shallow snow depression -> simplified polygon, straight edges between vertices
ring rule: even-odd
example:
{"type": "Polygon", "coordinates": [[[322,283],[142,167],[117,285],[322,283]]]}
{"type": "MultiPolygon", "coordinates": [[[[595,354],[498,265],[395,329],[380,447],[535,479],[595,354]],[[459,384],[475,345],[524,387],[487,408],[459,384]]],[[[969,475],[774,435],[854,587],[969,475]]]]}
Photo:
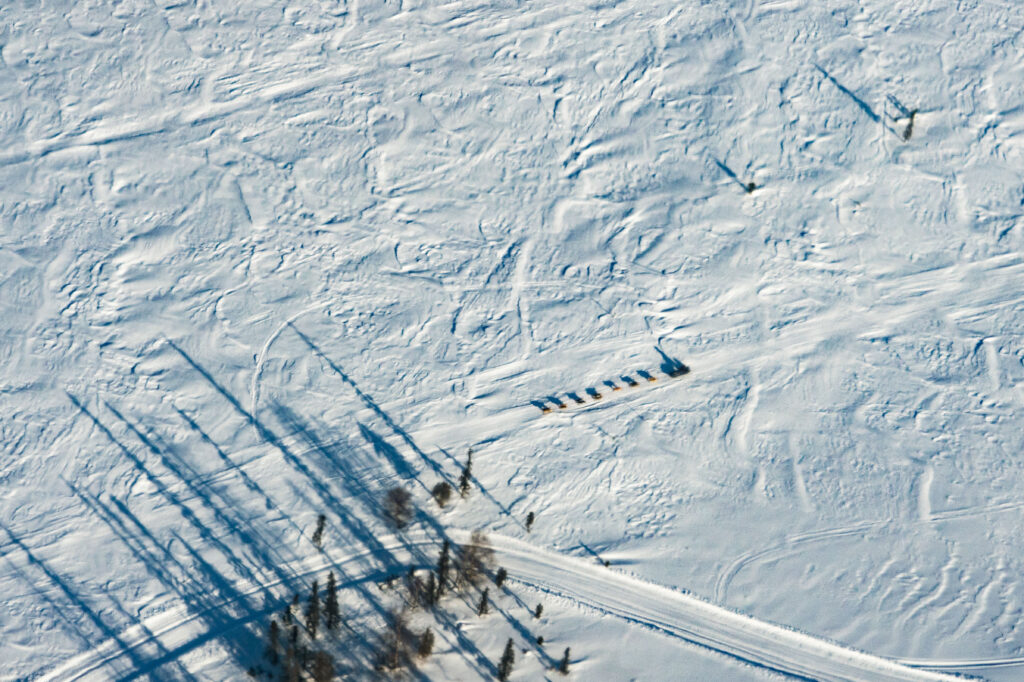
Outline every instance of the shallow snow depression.
{"type": "Polygon", "coordinates": [[[765,678],[780,672],[825,677],[929,676],[928,669],[1014,679],[1024,675],[1022,515],[1024,364],[1024,6],[1011,2],[534,2],[161,2],[9,2],[0,8],[0,581],[0,654],[6,678],[232,678],[258,660],[268,616],[325,570],[345,571],[343,601],[354,622],[373,624],[383,594],[372,584],[396,562],[431,564],[439,534],[485,528],[509,570],[511,589],[486,619],[455,605],[422,672],[437,679],[490,676],[508,636],[517,642],[514,678],[536,679],[570,646],[580,679],[765,678]],[[405,536],[395,536],[378,513],[384,490],[403,484],[420,512],[405,536]],[[473,447],[473,493],[440,510],[428,492],[438,480],[455,479],[473,447]],[[320,512],[329,518],[322,554],[309,541],[320,512]],[[572,391],[592,403],[587,409],[556,408],[572,391]],[[661,380],[628,388],[641,369],[661,380]],[[693,370],[668,381],[673,361],[693,370]]]}

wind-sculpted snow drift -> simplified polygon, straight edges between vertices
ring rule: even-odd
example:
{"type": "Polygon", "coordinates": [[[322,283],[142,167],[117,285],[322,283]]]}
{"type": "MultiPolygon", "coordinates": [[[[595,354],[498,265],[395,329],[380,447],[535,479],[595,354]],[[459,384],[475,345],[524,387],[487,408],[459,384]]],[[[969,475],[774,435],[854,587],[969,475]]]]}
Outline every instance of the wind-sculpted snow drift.
{"type": "MultiPolygon", "coordinates": [[[[377,503],[392,485],[408,489],[418,510],[414,529],[482,528],[496,537],[531,595],[552,594],[534,634],[500,619],[452,621],[424,676],[484,677],[510,635],[523,647],[535,633],[574,650],[574,671],[583,679],[665,679],[667,670],[700,679],[925,674],[922,668],[1011,680],[1022,677],[1024,428],[1024,3],[980,0],[786,2],[325,0],[287,5],[272,0],[160,3],[59,1],[0,5],[0,618],[0,659],[5,679],[58,678],[115,656],[91,675],[236,679],[257,628],[240,633],[316,568],[311,534],[322,512],[333,557],[362,556],[347,596],[363,599],[363,580],[391,560],[377,503]],[[473,448],[472,494],[440,510],[429,491],[455,480],[473,448]],[[576,562],[588,552],[611,562],[612,571],[576,562]]],[[[534,646],[515,674],[543,676],[551,662],[534,646]]]]}

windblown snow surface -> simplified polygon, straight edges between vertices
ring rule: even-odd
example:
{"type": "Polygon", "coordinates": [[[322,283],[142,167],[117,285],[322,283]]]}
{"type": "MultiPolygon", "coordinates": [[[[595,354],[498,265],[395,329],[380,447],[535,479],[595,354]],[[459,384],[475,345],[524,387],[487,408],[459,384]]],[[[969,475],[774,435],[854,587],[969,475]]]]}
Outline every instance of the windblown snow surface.
{"type": "Polygon", "coordinates": [[[511,595],[495,596],[492,616],[457,613],[419,672],[431,680],[488,678],[508,636],[518,645],[514,679],[542,679],[569,645],[576,679],[937,679],[951,672],[1005,680],[1024,678],[1024,5],[1010,0],[471,1],[357,0],[352,2],[15,0],[0,5],[0,672],[3,679],[237,679],[262,650],[252,639],[285,598],[331,567],[341,575],[346,610],[371,618],[381,576],[411,562],[430,567],[440,537],[484,528],[510,573],[511,595]],[[403,484],[422,511],[409,533],[394,537],[374,509],[385,488],[403,484]],[[475,449],[473,494],[440,512],[426,490],[442,479],[455,480],[469,447],[475,449]],[[309,542],[318,512],[329,516],[323,555],[309,542]],[[692,372],[668,378],[680,361],[692,372]]]}

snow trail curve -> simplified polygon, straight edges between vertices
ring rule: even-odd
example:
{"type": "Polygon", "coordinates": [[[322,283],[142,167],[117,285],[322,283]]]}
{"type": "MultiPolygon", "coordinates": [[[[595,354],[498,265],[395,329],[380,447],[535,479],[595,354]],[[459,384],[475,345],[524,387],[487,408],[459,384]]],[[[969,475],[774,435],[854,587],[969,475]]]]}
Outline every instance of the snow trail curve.
{"type": "MultiPolygon", "coordinates": [[[[510,581],[563,597],[577,604],[740,659],[756,666],[815,680],[955,680],[941,671],[984,667],[984,661],[957,662],[897,661],[877,656],[725,609],[683,592],[660,586],[578,558],[542,549],[512,538],[493,535],[489,536],[503,566],[509,570],[510,581]]],[[[189,613],[181,609],[162,613],[120,635],[125,648],[110,640],[42,676],[42,680],[105,679],[106,666],[140,648],[158,641],[168,649],[185,653],[192,639],[207,641],[245,623],[239,619],[221,633],[190,632],[202,619],[203,613],[189,613]]],[[[371,549],[321,558],[317,557],[294,569],[294,577],[309,575],[371,555],[371,549]]],[[[438,540],[423,533],[413,533],[403,539],[394,537],[381,543],[398,553],[411,547],[436,545],[438,540]]],[[[469,541],[469,532],[451,530],[450,537],[460,543],[469,541]]],[[[251,594],[273,585],[248,586],[241,594],[251,594]]]]}

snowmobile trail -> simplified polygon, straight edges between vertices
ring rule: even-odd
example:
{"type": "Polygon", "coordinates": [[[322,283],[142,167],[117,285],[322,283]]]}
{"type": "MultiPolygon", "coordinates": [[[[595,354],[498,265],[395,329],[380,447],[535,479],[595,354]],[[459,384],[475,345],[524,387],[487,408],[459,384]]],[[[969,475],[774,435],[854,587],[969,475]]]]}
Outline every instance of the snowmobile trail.
{"type": "MultiPolygon", "coordinates": [[[[704,646],[759,667],[816,680],[951,680],[942,670],[976,669],[990,665],[983,661],[896,661],[855,650],[826,640],[731,611],[681,592],[656,585],[585,560],[549,551],[512,538],[492,535],[491,540],[501,564],[509,570],[510,581],[562,597],[576,604],[654,630],[671,637],[704,646]]],[[[179,656],[201,644],[265,615],[261,612],[234,621],[220,632],[202,631],[203,614],[173,608],[121,634],[120,643],[110,640],[39,678],[45,680],[109,679],[111,666],[131,652],[159,641],[163,648],[179,656]]],[[[292,569],[296,578],[372,557],[372,550],[315,558],[292,569]]],[[[383,546],[398,553],[412,548],[436,545],[438,541],[423,532],[384,540],[383,546]]],[[[247,587],[238,594],[252,595],[278,583],[247,587]]],[[[465,531],[449,531],[455,542],[468,542],[470,534],[465,531]]],[[[361,582],[378,578],[382,568],[352,580],[361,582]]],[[[1014,665],[1010,659],[992,665],[1014,665]]],[[[229,606],[232,600],[226,600],[217,609],[229,606]]]]}

